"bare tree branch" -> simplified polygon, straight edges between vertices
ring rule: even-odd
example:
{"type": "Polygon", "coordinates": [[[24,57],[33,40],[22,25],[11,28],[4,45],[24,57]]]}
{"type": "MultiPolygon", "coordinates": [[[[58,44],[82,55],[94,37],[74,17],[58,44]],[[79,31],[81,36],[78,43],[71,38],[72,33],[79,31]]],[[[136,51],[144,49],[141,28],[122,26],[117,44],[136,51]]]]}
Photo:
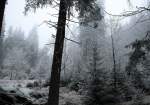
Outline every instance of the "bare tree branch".
{"type": "MultiPolygon", "coordinates": [[[[65,37],[66,40],[73,42],[79,45],[81,44],[81,43],[71,39],[65,37]]],[[[56,38],[56,36],[52,34],[52,37],[55,38],[56,38]]]]}
{"type": "Polygon", "coordinates": [[[132,16],[138,14],[139,14],[146,11],[150,11],[150,8],[148,7],[137,7],[137,10],[133,11],[126,11],[122,13],[117,15],[113,14],[112,14],[108,12],[103,8],[102,8],[105,13],[112,16],[123,17],[127,17],[132,16]]]}

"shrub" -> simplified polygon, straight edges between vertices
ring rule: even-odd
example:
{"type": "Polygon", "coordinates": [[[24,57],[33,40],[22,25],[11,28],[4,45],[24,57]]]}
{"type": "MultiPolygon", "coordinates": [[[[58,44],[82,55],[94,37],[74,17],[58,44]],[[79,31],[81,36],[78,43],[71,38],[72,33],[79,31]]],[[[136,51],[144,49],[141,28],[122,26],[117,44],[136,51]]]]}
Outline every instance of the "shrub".
{"type": "Polygon", "coordinates": [[[63,87],[69,86],[68,85],[72,82],[69,80],[61,80],[60,82],[60,86],[63,87]]]}
{"type": "Polygon", "coordinates": [[[43,94],[35,92],[31,92],[30,95],[30,96],[35,98],[38,99],[43,97],[43,94]]]}
{"type": "Polygon", "coordinates": [[[77,82],[71,82],[68,86],[70,90],[78,91],[79,89],[79,83],[77,82]]]}
{"type": "Polygon", "coordinates": [[[50,86],[50,82],[51,81],[47,80],[43,83],[43,85],[41,86],[46,87],[50,86]]]}
{"type": "Polygon", "coordinates": [[[33,88],[34,87],[33,83],[27,83],[26,87],[29,88],[33,88]]]}
{"type": "Polygon", "coordinates": [[[40,85],[39,81],[34,81],[33,86],[35,87],[39,87],[40,85]]]}
{"type": "Polygon", "coordinates": [[[17,87],[22,87],[22,85],[20,84],[18,84],[17,87]]]}

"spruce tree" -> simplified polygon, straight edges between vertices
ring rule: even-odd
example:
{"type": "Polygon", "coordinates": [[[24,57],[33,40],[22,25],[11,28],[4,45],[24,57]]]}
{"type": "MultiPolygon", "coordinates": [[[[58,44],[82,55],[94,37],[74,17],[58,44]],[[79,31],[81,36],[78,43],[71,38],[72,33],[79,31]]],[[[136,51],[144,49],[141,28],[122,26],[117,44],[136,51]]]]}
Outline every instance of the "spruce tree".
{"type": "MultiPolygon", "coordinates": [[[[58,105],[59,103],[59,91],[60,77],[61,69],[62,57],[63,49],[65,34],[65,29],[67,18],[67,14],[68,16],[68,20],[71,14],[70,8],[75,5],[77,8],[75,9],[79,10],[81,18],[86,16],[90,14],[88,13],[94,13],[95,5],[95,0],[60,0],[59,7],[59,12],[57,26],[56,38],[55,43],[53,59],[51,75],[51,79],[50,81],[51,85],[49,89],[49,92],[48,105],[58,105]]],[[[27,11],[31,9],[32,8],[34,9],[45,6],[46,5],[52,4],[53,0],[26,0],[26,4],[27,2],[25,9],[27,11]]]]}
{"type": "Polygon", "coordinates": [[[90,80],[88,84],[87,100],[85,102],[86,105],[98,105],[102,104],[103,105],[103,102],[105,101],[102,101],[105,94],[106,84],[107,83],[106,80],[106,73],[104,68],[103,67],[103,60],[101,56],[100,55],[100,50],[98,45],[97,42],[94,42],[92,50],[92,59],[91,59],[89,64],[91,65],[89,65],[90,69],[89,67],[90,80]]]}

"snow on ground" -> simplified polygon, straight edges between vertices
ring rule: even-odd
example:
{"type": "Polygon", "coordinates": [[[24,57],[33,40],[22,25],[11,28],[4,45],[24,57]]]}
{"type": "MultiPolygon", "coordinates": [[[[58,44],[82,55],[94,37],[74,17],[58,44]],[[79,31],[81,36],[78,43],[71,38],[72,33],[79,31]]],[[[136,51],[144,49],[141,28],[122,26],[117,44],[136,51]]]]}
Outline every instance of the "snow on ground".
{"type": "Polygon", "coordinates": [[[29,97],[29,93],[30,93],[34,90],[32,90],[28,88],[26,88],[27,83],[32,83],[35,81],[33,80],[0,80],[0,87],[4,89],[5,90],[10,91],[14,90],[15,91],[19,93],[17,94],[21,94],[27,96],[25,97],[29,97]]]}
{"type": "Polygon", "coordinates": [[[60,100],[59,104],[62,105],[66,104],[67,102],[68,104],[71,103],[74,105],[82,105],[82,100],[83,96],[79,95],[78,93],[74,91],[70,91],[69,89],[65,87],[61,87],[60,90],[60,100]]]}
{"type": "MultiPolygon", "coordinates": [[[[141,105],[150,105],[150,95],[147,95],[142,97],[141,101],[143,104],[141,105]]],[[[120,105],[132,105],[136,102],[141,100],[135,100],[136,101],[133,100],[131,101],[125,102],[120,105]]]]}
{"type": "Polygon", "coordinates": [[[21,87],[26,87],[27,83],[32,83],[37,80],[0,80],[0,87],[9,87],[7,88],[11,87],[9,88],[14,87],[18,87],[18,85],[21,85],[21,87]]]}
{"type": "MultiPolygon", "coordinates": [[[[15,91],[16,93],[26,97],[30,100],[36,104],[42,104],[46,102],[47,102],[48,96],[48,89],[49,91],[48,87],[43,88],[37,87],[31,88],[27,88],[26,86],[28,83],[32,83],[36,80],[18,80],[20,81],[16,80],[0,80],[0,88],[1,86],[4,90],[11,91],[15,91]]],[[[83,96],[79,95],[78,93],[74,91],[70,91],[69,89],[65,87],[61,87],[60,90],[60,96],[59,105],[64,105],[72,103],[70,104],[75,105],[82,105],[82,100],[83,96]]]]}
{"type": "Polygon", "coordinates": [[[150,104],[150,96],[145,96],[143,100],[145,104],[149,104],[148,103],[150,104]]]}
{"type": "MultiPolygon", "coordinates": [[[[43,104],[47,102],[48,98],[48,92],[49,88],[47,87],[41,87],[43,88],[38,87],[28,88],[25,86],[29,83],[33,83],[37,80],[18,80],[20,81],[12,80],[0,80],[0,87],[4,89],[4,90],[11,91],[15,91],[16,93],[22,95],[20,96],[24,96],[33,102],[35,103],[33,104],[43,104]]],[[[72,91],[66,87],[60,87],[60,96],[59,105],[83,105],[83,100],[85,99],[84,96],[81,95],[74,91],[72,91]]],[[[150,105],[150,95],[148,95],[143,97],[142,102],[146,105],[150,105]]],[[[134,105],[132,104],[136,101],[131,100],[133,101],[130,101],[126,102],[120,104],[122,105],[134,105]]]]}

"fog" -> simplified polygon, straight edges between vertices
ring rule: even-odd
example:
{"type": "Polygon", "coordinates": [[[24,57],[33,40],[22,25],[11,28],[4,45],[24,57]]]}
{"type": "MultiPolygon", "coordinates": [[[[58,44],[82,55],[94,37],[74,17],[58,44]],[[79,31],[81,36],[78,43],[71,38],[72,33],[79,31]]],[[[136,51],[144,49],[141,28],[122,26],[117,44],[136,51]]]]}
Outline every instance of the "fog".
{"type": "MultiPolygon", "coordinates": [[[[51,105],[150,105],[150,27],[150,0],[8,0],[8,3],[6,4],[5,13],[1,30],[0,39],[0,105],[46,105],[44,104],[51,105]]],[[[0,7],[2,9],[2,4],[1,2],[0,7]]],[[[4,2],[3,7],[5,7],[5,3],[4,2]]]]}

